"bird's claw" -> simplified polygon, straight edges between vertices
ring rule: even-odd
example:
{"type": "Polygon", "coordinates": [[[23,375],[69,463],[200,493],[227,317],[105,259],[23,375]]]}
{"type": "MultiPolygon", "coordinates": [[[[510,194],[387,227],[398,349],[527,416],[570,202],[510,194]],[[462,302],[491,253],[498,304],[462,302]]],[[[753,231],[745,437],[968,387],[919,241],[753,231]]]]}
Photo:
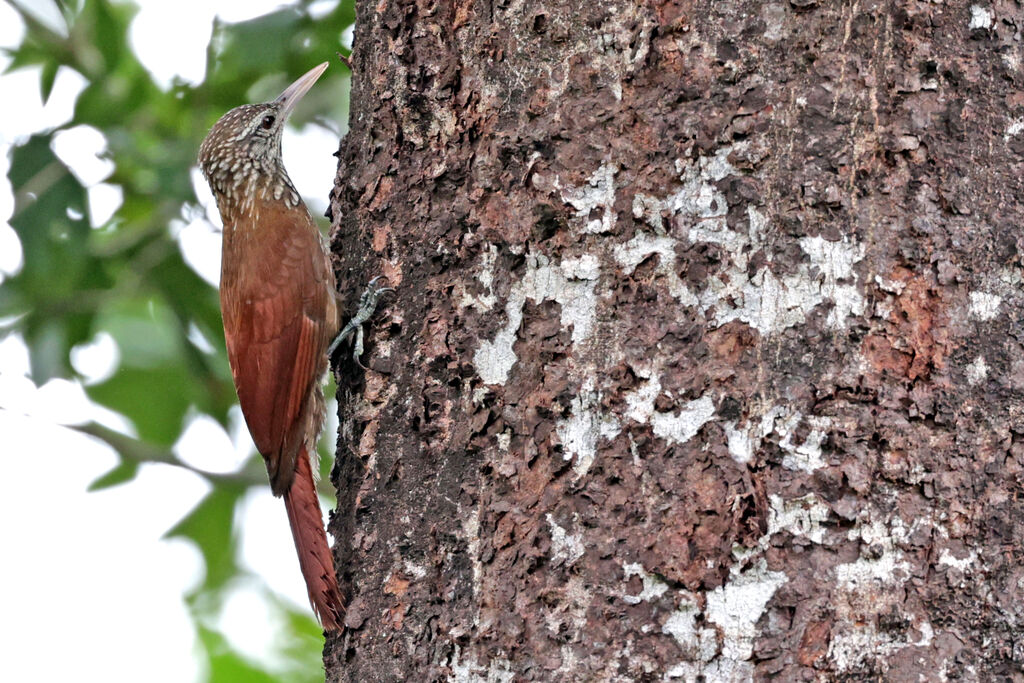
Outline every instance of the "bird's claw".
{"type": "Polygon", "coordinates": [[[377,283],[385,276],[377,276],[370,281],[359,299],[359,305],[356,313],[334,339],[328,347],[328,357],[332,358],[338,346],[350,336],[354,335],[353,352],[352,356],[355,362],[363,369],[367,369],[360,359],[363,352],[363,344],[364,336],[362,325],[373,315],[376,310],[379,298],[384,294],[396,292],[393,287],[378,287],[377,283]]]}

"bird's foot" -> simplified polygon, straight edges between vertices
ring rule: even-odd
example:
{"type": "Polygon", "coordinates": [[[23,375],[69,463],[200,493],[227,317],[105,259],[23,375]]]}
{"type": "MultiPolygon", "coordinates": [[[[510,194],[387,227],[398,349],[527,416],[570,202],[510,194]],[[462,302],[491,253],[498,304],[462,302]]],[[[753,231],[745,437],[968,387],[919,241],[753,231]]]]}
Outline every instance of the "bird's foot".
{"type": "Polygon", "coordinates": [[[347,57],[339,51],[336,51],[336,55],[341,62],[347,67],[350,73],[354,73],[352,67],[351,63],[352,55],[352,51],[347,57]]]}
{"type": "Polygon", "coordinates": [[[369,282],[359,300],[359,305],[356,313],[334,339],[328,347],[328,357],[332,359],[338,346],[349,337],[354,335],[353,352],[352,356],[356,363],[365,370],[360,358],[363,353],[363,341],[364,335],[362,325],[375,313],[379,298],[386,293],[392,293],[396,290],[391,286],[383,287],[378,287],[378,282],[385,277],[379,276],[369,282]]]}

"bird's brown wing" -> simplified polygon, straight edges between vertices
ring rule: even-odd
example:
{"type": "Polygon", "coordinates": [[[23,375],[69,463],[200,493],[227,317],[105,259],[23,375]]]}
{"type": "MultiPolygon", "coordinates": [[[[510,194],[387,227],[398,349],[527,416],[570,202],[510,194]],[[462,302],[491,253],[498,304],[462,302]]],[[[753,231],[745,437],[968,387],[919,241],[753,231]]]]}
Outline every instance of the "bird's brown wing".
{"type": "Polygon", "coordinates": [[[332,331],[327,324],[330,280],[319,232],[303,207],[290,209],[279,203],[257,203],[250,217],[225,228],[221,291],[221,302],[228,355],[242,411],[254,441],[265,460],[274,494],[281,495],[291,486],[296,459],[309,430],[314,388],[326,370],[326,348],[332,331]]]}

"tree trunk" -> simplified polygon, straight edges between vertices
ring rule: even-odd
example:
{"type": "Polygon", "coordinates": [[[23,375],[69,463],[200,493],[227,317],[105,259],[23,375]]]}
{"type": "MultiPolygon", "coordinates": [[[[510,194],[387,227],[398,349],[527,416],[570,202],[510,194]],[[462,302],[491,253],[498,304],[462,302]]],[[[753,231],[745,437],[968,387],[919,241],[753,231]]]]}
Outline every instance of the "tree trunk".
{"type": "Polygon", "coordinates": [[[1022,677],[1024,381],[1022,298],[1024,104],[1019,2],[729,2],[600,0],[383,0],[358,6],[350,132],[342,143],[333,202],[335,266],[351,303],[370,277],[384,273],[398,290],[368,331],[367,372],[343,363],[338,466],[339,512],[332,521],[341,573],[351,598],[345,633],[326,644],[330,681],[691,681],[1006,678],[1022,677]]]}

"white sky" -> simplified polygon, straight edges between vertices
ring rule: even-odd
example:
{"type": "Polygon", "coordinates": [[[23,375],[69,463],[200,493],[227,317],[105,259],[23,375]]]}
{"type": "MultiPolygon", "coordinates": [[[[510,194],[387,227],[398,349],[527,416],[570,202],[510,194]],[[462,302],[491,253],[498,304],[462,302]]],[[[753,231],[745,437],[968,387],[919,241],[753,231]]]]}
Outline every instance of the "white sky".
{"type": "MultiPolygon", "coordinates": [[[[6,487],[0,499],[0,544],[4,555],[0,597],[0,679],[14,681],[139,681],[185,681],[202,679],[195,633],[181,596],[202,579],[203,565],[198,551],[188,542],[160,540],[163,534],[194,508],[210,488],[198,475],[170,466],[148,465],[129,484],[90,494],[85,487],[117,462],[111,450],[62,426],[93,419],[124,428],[119,418],[89,403],[80,385],[57,379],[37,388],[28,378],[28,355],[22,339],[15,335],[0,341],[0,450],[6,487]]],[[[144,0],[130,32],[135,51],[157,81],[164,86],[176,75],[198,84],[205,78],[205,52],[214,15],[234,22],[269,12],[282,3],[271,0],[144,0]]],[[[76,72],[61,71],[47,106],[41,103],[37,68],[0,76],[0,103],[20,102],[18,107],[5,106],[0,121],[0,279],[21,267],[20,247],[9,222],[14,200],[6,178],[11,144],[32,133],[66,123],[84,82],[76,72]]],[[[294,605],[309,609],[282,505],[266,488],[250,494],[241,507],[242,562],[294,605]]],[[[295,183],[315,215],[324,211],[335,172],[337,134],[314,125],[285,132],[284,157],[295,183]]],[[[55,150],[89,188],[94,223],[102,223],[121,204],[119,189],[103,182],[113,165],[95,156],[105,148],[103,135],[81,126],[56,138],[55,150]]],[[[239,585],[232,592],[219,627],[239,649],[261,662],[272,661],[276,623],[254,586],[239,585]]],[[[230,436],[210,418],[194,419],[176,448],[183,459],[202,469],[223,472],[236,470],[253,446],[237,414],[230,436]]],[[[220,235],[203,215],[172,225],[187,261],[207,280],[215,284],[219,269],[220,235]]],[[[94,381],[106,376],[116,365],[116,349],[109,337],[100,336],[94,345],[73,355],[74,366],[94,381]]],[[[19,17],[7,4],[0,4],[0,47],[18,45],[24,32],[19,17]]],[[[210,198],[200,175],[192,175],[203,202],[210,198]]],[[[45,14],[49,1],[28,2],[45,14]]],[[[0,55],[0,71],[8,62],[0,55]]]]}

